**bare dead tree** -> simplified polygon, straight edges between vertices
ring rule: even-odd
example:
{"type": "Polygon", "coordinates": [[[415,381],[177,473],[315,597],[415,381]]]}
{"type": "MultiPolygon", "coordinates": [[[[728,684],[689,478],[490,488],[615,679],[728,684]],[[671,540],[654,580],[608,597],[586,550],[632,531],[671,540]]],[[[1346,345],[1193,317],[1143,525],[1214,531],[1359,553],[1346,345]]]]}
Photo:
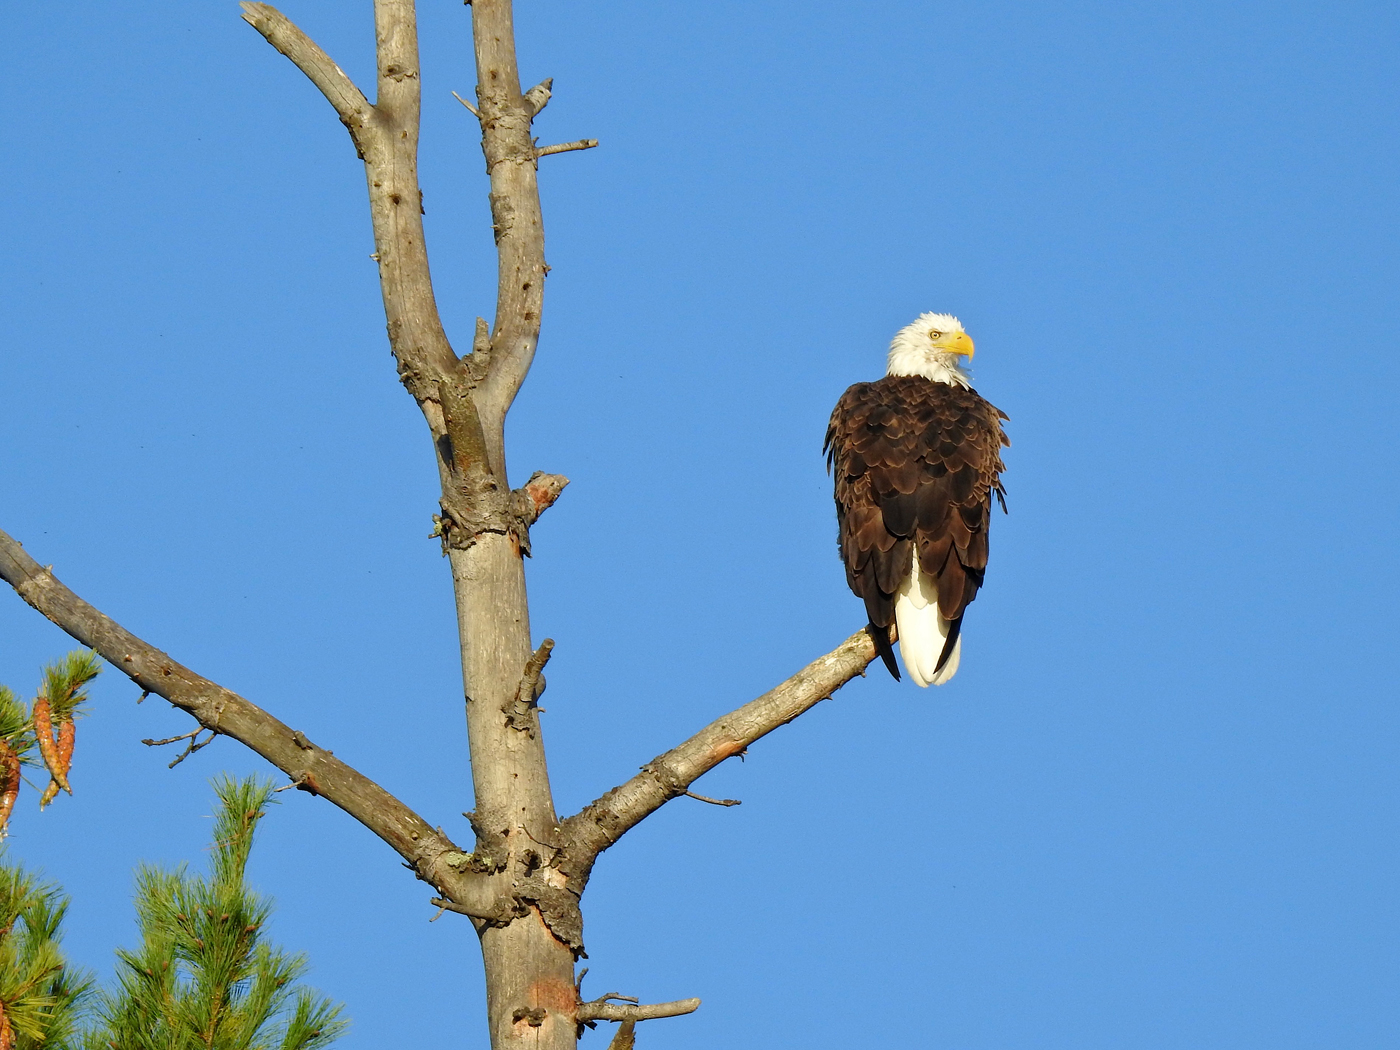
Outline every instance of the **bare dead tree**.
{"type": "Polygon", "coordinates": [[[0,531],[0,575],[25,601],[140,685],[193,716],[203,730],[237,739],[285,773],[296,788],[325,798],[375,832],[437,893],[431,903],[472,920],[484,955],[491,1043],[494,1048],[572,1049],[583,1024],[604,1020],[623,1022],[617,1038],[630,1046],[634,1022],[692,1012],[699,999],[641,1005],[617,993],[582,1002],[573,969],[584,948],[580,899],[599,853],[705,773],[820,702],[866,668],[876,649],[863,630],[765,694],[716,720],[574,815],[560,820],[554,809],[537,706],[552,640],[532,648],[523,561],[530,548],[530,526],[559,496],[568,479],[541,472],[513,491],[507,481],[503,422],[535,355],[547,271],[536,168],[541,157],[597,145],[592,139],[538,148],[531,123],[550,98],[551,80],[521,92],[516,62],[511,0],[470,0],[477,78],[475,105],[462,100],[480,122],[499,267],[494,324],[478,319],[470,353],[454,353],[438,314],[424,240],[417,166],[421,90],[414,0],[374,0],[378,87],[374,104],[314,42],[270,4],[244,2],[243,17],[309,78],[331,103],[364,162],[389,341],[401,381],[423,412],[442,481],[438,531],[450,564],[455,592],[475,803],[470,818],[476,841],[467,851],[378,785],[255,704],[186,668],[79,598],[8,535],[0,531]]]}

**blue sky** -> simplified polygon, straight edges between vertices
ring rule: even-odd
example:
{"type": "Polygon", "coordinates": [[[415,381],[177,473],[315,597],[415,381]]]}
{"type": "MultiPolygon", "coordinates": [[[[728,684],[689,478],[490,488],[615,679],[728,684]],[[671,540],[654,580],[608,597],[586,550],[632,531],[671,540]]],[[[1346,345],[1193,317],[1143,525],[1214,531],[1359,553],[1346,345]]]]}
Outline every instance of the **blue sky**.
{"type": "MultiPolygon", "coordinates": [[[[958,313],[977,342],[977,387],[1010,415],[1009,516],[995,520],[988,584],[968,616],[962,671],[949,687],[922,691],[873,673],[697,785],[742,807],[674,802],[602,858],[585,899],[591,991],[706,1000],[699,1014],[642,1026],[646,1047],[915,1045],[943,1050],[1387,1047],[1399,1040],[1400,724],[1389,674],[1396,617],[1397,40],[1400,14],[1382,3],[648,3],[518,3],[522,76],[556,78],[541,141],[599,137],[601,148],[541,161],[550,273],[540,354],[510,422],[511,474],[560,471],[574,482],[537,528],[530,574],[534,636],[556,638],[544,724],[559,809],[571,813],[653,756],[837,644],[863,621],[835,557],[833,512],[819,448],[829,408],[848,384],[879,375],[889,335],[924,309],[958,313]]],[[[9,120],[0,305],[0,524],[74,589],[144,638],[304,730],[464,842],[470,800],[448,571],[428,533],[437,482],[423,426],[387,355],[360,165],[325,100],[224,3],[71,3],[15,8],[1,87],[9,120]]],[[[322,801],[288,791],[262,831],[253,878],[279,901],[276,936],[311,955],[314,981],[355,1019],[347,1049],[440,1040],[484,1047],[479,958],[468,924],[434,912],[391,851],[322,801]]],[[[74,790],[41,816],[25,793],[10,848],[72,892],[71,954],[104,972],[133,934],[131,866],[203,858],[213,773],[271,770],[225,739],[173,770],[137,741],[187,731],[188,719],[109,673],[79,734],[74,790]]],[[[459,3],[423,3],[423,180],[437,295],[459,348],[494,300],[494,265],[475,126],[449,92],[471,93],[468,12],[459,3]]],[[[283,8],[368,89],[373,66],[370,4],[288,0],[283,8]]],[[[68,639],[11,595],[0,595],[0,680],[27,693],[68,639]]]]}

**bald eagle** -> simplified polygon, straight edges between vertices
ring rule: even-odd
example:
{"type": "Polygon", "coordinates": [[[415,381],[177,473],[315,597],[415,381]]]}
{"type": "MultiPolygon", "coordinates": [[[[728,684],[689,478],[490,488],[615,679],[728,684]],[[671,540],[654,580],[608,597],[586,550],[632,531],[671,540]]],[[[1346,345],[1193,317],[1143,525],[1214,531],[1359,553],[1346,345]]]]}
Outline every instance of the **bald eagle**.
{"type": "Polygon", "coordinates": [[[983,581],[988,559],[988,532],[993,494],[1005,509],[1000,447],[1011,445],[1000,424],[1009,418],[973,390],[958,358],[972,358],[975,346],[956,317],[926,312],[896,334],[890,347],[885,378],[851,386],[840,398],[830,419],[823,447],[834,479],[840,550],[850,588],[863,599],[880,655],[897,680],[889,627],[894,624],[905,669],[918,686],[946,683],[956,672],[960,663],[962,619],[983,581]]]}

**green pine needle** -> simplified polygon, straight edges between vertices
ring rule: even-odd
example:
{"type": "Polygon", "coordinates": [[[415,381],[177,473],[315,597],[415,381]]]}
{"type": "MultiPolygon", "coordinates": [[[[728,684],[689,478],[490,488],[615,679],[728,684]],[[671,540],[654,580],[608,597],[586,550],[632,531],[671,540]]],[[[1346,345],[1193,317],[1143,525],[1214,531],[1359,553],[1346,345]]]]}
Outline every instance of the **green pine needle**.
{"type": "Polygon", "coordinates": [[[55,724],[65,717],[73,718],[78,707],[88,699],[86,687],[102,670],[100,658],[93,652],[85,650],[76,650],[46,666],[43,676],[42,694],[48,697],[53,720],[55,724]]]}
{"type": "Polygon", "coordinates": [[[257,824],[270,800],[272,783],[222,777],[213,783],[221,805],[216,815],[209,877],[145,866],[138,872],[136,899],[141,948],[118,952],[118,988],[99,1004],[100,1025],[89,1041],[94,1050],[112,1045],[127,1050],[320,1050],[345,1031],[340,1006],[297,983],[309,968],[305,957],[268,943],[265,928],[273,903],[246,885],[245,871],[257,824]]]}
{"type": "Polygon", "coordinates": [[[36,744],[28,711],[22,701],[7,687],[0,685],[0,738],[28,764],[36,764],[38,760],[31,756],[36,744]]]}
{"type": "Polygon", "coordinates": [[[45,883],[20,866],[6,863],[0,850],[0,930],[9,931],[0,937],[0,996],[16,1037],[16,1050],[69,1050],[76,1047],[78,1022],[91,992],[91,978],[83,971],[67,965],[58,940],[68,900],[53,884],[45,883]]]}

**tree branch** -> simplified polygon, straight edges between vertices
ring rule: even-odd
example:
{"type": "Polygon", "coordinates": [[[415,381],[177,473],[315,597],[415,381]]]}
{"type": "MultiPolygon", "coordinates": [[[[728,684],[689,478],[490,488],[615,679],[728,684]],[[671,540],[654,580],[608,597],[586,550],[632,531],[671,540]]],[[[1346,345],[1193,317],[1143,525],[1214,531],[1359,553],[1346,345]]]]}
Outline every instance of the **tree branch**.
{"type": "Polygon", "coordinates": [[[473,105],[453,90],[452,94],[460,103],[476,117],[480,120],[480,113],[473,105]]]}
{"type": "Polygon", "coordinates": [[[439,914],[444,910],[460,914],[489,923],[506,923],[527,913],[529,907],[522,905],[515,905],[509,900],[501,900],[492,907],[485,909],[478,906],[464,905],[445,899],[435,897],[430,899],[430,903],[440,909],[439,914]]]}
{"type": "Polygon", "coordinates": [[[531,133],[531,122],[548,95],[535,89],[532,99],[522,94],[513,40],[513,17],[509,0],[482,0],[473,3],[472,25],[478,78],[477,101],[483,133],[482,145],[490,181],[490,203],[498,253],[498,299],[492,335],[492,366],[483,386],[482,412],[494,427],[505,416],[533,360],[539,334],[545,272],[543,226],[536,179],[536,150],[531,133]]]}
{"type": "Polygon", "coordinates": [[[524,93],[523,97],[530,109],[532,117],[536,115],[545,108],[551,98],[553,78],[547,78],[524,93]]]}
{"type": "Polygon", "coordinates": [[[536,158],[570,151],[589,149],[598,147],[598,139],[583,139],[565,143],[536,148],[536,158]]]}
{"type": "Polygon", "coordinates": [[[577,1018],[578,1022],[599,1021],[637,1021],[684,1015],[694,1012],[701,1004],[701,999],[693,998],[657,1004],[612,1003],[603,998],[579,1004],[577,1018]]]}
{"type": "Polygon", "coordinates": [[[401,380],[425,412],[435,441],[441,436],[442,422],[436,403],[439,382],[455,373],[458,361],[443,330],[432,289],[421,219],[422,197],[416,170],[420,99],[416,29],[412,0],[375,0],[378,71],[376,104],[372,105],[325,53],[285,16],[266,3],[243,2],[244,18],[320,87],[346,125],[365,164],[376,250],[390,344],[398,364],[401,380]]]}
{"type": "Polygon", "coordinates": [[[193,716],[203,728],[239,741],[292,778],[304,790],[322,796],[366,826],[398,852],[420,876],[461,905],[489,913],[498,908],[502,888],[465,868],[469,856],[383,788],[244,698],[186,668],[104,615],[57,580],[50,568],[40,566],[11,536],[0,530],[0,578],[11,585],[26,602],[82,644],[90,647],[144,690],[156,694],[193,716]]]}
{"type": "Polygon", "coordinates": [[[710,804],[725,807],[734,807],[742,804],[742,800],[732,799],[717,799],[706,796],[687,790],[683,794],[688,797],[710,804]]]}
{"type": "Polygon", "coordinates": [[[512,492],[512,510],[521,525],[527,529],[551,506],[555,503],[562,491],[569,483],[569,479],[564,476],[535,471],[523,487],[512,492]]]}
{"type": "Polygon", "coordinates": [[[860,673],[877,655],[874,641],[866,630],[849,637],[843,644],[760,697],[710,724],[685,742],[648,763],[640,773],[560,823],[569,864],[559,864],[581,888],[597,855],[670,799],[685,795],[691,783],[726,759],[743,752],[753,742],[804,713],[860,673]]]}
{"type": "Polygon", "coordinates": [[[174,737],[157,740],[147,738],[140,741],[145,746],[163,746],[183,740],[188,740],[187,746],[176,758],[169,763],[167,768],[172,769],[194,753],[211,743],[219,734],[215,731],[210,729],[210,736],[202,742],[198,740],[199,734],[205,731],[206,727],[201,725],[195,731],[174,737]]]}
{"type": "Polygon", "coordinates": [[[361,131],[369,120],[373,107],[345,72],[298,27],[275,8],[266,3],[242,2],[242,18],[256,29],[281,53],[288,58],[320,89],[349,130],[362,157],[364,152],[359,140],[361,131]]]}

